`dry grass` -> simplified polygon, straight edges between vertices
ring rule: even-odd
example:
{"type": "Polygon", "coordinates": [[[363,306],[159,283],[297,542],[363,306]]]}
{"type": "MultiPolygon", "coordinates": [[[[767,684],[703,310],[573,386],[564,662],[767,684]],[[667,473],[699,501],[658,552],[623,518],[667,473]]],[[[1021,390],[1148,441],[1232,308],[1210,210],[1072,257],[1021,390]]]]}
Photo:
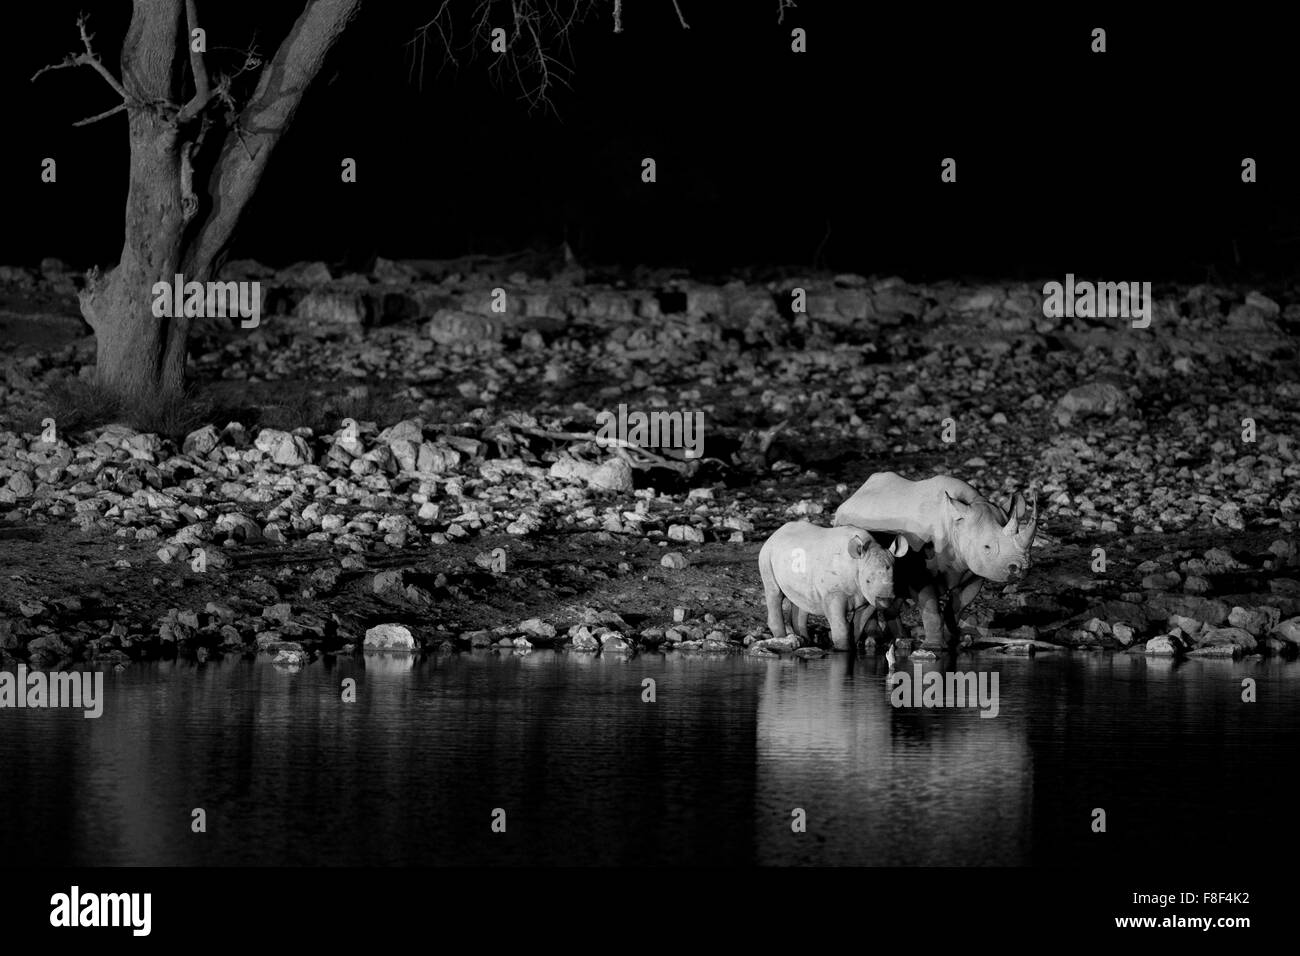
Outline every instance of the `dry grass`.
{"type": "Polygon", "coordinates": [[[37,432],[40,419],[54,417],[60,432],[70,435],[111,423],[122,423],[142,432],[150,432],[178,441],[208,420],[212,405],[192,390],[184,395],[165,397],[153,402],[132,402],[124,400],[92,382],[69,378],[48,389],[44,402],[38,405],[35,419],[29,427],[37,432]]]}

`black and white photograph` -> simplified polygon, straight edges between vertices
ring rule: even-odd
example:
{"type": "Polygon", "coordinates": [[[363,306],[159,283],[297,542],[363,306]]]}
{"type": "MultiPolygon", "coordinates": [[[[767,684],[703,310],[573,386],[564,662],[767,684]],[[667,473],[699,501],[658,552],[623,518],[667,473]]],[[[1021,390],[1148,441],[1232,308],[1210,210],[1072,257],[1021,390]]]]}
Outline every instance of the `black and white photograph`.
{"type": "MultiPolygon", "coordinates": [[[[1003,915],[1007,942],[1067,936],[1241,945],[1274,931],[1299,845],[1289,793],[1300,740],[1300,198],[1289,28],[1281,14],[1079,6],[1020,11],[792,0],[48,0],[5,8],[0,40],[6,126],[0,163],[0,880],[9,926],[81,945],[208,934],[194,907],[255,898],[289,942],[371,940],[344,909],[405,904],[469,916],[549,904],[621,915],[689,907],[722,932],[739,916],[760,943],[773,920],[869,917],[874,943],[898,933],[978,938],[962,910],[1003,915]]],[[[245,938],[223,922],[213,942],[245,938]]]]}

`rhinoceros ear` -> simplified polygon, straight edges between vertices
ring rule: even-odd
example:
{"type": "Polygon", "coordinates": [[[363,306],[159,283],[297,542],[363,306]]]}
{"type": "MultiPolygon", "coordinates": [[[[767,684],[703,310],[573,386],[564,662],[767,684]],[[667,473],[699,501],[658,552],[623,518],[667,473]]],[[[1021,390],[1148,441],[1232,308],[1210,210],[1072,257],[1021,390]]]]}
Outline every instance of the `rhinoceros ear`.
{"type": "Polygon", "coordinates": [[[1013,515],[1019,523],[1024,523],[1029,515],[1029,508],[1025,498],[1022,493],[1017,492],[1013,497],[1009,509],[1009,514],[1013,515]]]}
{"type": "Polygon", "coordinates": [[[909,545],[905,536],[900,534],[896,536],[889,549],[890,553],[896,558],[900,558],[906,555],[909,549],[909,545]]]}
{"type": "Polygon", "coordinates": [[[865,541],[859,536],[854,536],[849,541],[847,547],[847,551],[851,558],[858,559],[863,555],[865,547],[865,541]]]}
{"type": "Polygon", "coordinates": [[[955,499],[945,491],[944,493],[947,511],[949,515],[953,520],[958,521],[962,520],[969,512],[971,506],[957,499],[955,499]]]}

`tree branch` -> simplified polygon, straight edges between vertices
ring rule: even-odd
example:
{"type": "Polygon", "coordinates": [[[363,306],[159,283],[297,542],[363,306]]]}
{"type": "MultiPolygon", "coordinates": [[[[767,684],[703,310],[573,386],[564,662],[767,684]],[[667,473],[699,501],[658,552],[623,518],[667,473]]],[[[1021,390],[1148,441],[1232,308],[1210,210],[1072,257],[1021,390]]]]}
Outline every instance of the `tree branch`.
{"type": "Polygon", "coordinates": [[[788,9],[792,9],[796,8],[795,0],[778,0],[778,25],[783,24],[785,12],[788,9]]]}
{"type": "Polygon", "coordinates": [[[78,18],[77,23],[85,52],[80,54],[70,54],[60,63],[47,65],[36,72],[31,79],[32,83],[45,72],[74,66],[90,66],[101,75],[114,91],[128,104],[133,102],[122,85],[103,64],[95,54],[92,47],[93,35],[88,34],[87,29],[88,16],[82,13],[78,18]]]}
{"type": "Polygon", "coordinates": [[[254,95],[241,112],[222,145],[221,153],[206,188],[213,205],[186,256],[186,274],[200,274],[213,266],[222,255],[247,204],[255,192],[274,149],[290,125],[307,89],[318,75],[326,57],[359,11],[361,0],[315,0],[307,5],[261,74],[254,95]]]}
{"type": "Polygon", "coordinates": [[[619,33],[623,32],[622,23],[622,0],[613,0],[614,5],[613,9],[614,33],[619,33]]]}
{"type": "Polygon", "coordinates": [[[184,123],[195,117],[205,108],[212,97],[209,79],[202,53],[194,50],[193,35],[195,30],[199,28],[196,0],[186,0],[187,44],[195,86],[195,95],[181,110],[175,119],[179,123],[184,123]]]}
{"type": "Polygon", "coordinates": [[[71,124],[75,127],[87,126],[101,120],[127,109],[127,102],[122,102],[106,111],[71,124]]]}
{"type": "Polygon", "coordinates": [[[680,7],[678,0],[672,0],[673,5],[678,17],[680,24],[683,29],[690,29],[689,25],[685,20],[680,7]]]}

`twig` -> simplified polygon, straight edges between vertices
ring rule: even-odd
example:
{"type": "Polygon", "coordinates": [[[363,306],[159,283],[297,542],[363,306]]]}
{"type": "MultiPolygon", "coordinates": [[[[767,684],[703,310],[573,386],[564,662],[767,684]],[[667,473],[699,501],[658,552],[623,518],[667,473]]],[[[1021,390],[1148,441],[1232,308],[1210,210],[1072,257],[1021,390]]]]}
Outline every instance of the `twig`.
{"type": "Polygon", "coordinates": [[[796,7],[795,0],[778,0],[778,23],[779,25],[783,23],[786,9],[792,9],[796,7]]]}
{"type": "Polygon", "coordinates": [[[71,124],[75,127],[86,126],[127,109],[127,103],[123,102],[101,113],[71,124]]]}
{"type": "Polygon", "coordinates": [[[613,14],[614,28],[614,33],[619,33],[623,32],[622,23],[622,0],[614,0],[613,14]]]}
{"type": "Polygon", "coordinates": [[[60,63],[47,65],[36,72],[31,78],[33,82],[45,72],[74,66],[90,66],[101,75],[127,105],[135,103],[122,85],[103,64],[94,53],[92,46],[93,35],[88,34],[86,27],[88,20],[86,13],[78,17],[77,25],[86,52],[79,54],[70,54],[60,63]]]}
{"type": "Polygon", "coordinates": [[[682,28],[688,30],[690,29],[689,25],[685,20],[678,2],[678,0],[672,0],[673,5],[678,17],[680,24],[682,28]]]}

